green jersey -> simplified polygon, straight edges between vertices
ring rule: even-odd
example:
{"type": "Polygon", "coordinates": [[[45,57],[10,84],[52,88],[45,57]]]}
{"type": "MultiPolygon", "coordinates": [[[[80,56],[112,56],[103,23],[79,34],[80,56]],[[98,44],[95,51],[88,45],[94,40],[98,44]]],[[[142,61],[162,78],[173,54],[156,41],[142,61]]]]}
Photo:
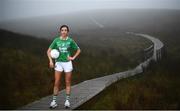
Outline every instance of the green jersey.
{"type": "Polygon", "coordinates": [[[58,58],[55,60],[58,62],[66,62],[70,61],[68,60],[68,56],[71,56],[73,50],[78,50],[79,48],[75,41],[71,38],[69,37],[66,38],[66,40],[64,40],[60,37],[56,37],[49,47],[49,48],[54,49],[55,49],[59,50],[60,54],[58,58]]]}

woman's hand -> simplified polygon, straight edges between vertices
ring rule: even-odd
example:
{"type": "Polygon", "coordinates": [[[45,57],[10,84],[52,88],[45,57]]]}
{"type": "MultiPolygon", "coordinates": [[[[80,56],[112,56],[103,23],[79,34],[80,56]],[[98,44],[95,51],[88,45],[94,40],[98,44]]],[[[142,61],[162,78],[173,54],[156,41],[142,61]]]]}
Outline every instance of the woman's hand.
{"type": "Polygon", "coordinates": [[[54,64],[52,59],[50,55],[50,53],[52,49],[50,48],[48,48],[47,53],[47,54],[49,61],[49,66],[50,68],[54,68],[54,64]]]}
{"type": "Polygon", "coordinates": [[[70,56],[69,55],[68,60],[74,60],[80,53],[81,51],[82,50],[78,49],[73,57],[70,56]]]}
{"type": "Polygon", "coordinates": [[[69,55],[68,60],[74,60],[75,58],[70,56],[69,55]]]}
{"type": "Polygon", "coordinates": [[[54,68],[54,64],[51,60],[49,63],[49,67],[52,68],[54,68]]]}

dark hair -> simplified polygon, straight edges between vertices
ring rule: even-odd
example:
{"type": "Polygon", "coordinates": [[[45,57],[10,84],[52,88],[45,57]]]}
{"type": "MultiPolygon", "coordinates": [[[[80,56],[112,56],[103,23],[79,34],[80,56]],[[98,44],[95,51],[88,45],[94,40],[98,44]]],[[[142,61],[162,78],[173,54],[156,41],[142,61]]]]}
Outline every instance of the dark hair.
{"type": "Polygon", "coordinates": [[[68,32],[69,32],[69,27],[66,25],[62,25],[60,28],[60,32],[62,28],[65,27],[66,27],[68,32]]]}

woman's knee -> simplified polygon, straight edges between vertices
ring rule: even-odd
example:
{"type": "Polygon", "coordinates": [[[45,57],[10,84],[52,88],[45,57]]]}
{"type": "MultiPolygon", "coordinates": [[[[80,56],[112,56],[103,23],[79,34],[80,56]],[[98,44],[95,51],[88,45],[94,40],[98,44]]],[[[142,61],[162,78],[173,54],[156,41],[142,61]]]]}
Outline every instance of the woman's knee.
{"type": "Polygon", "coordinates": [[[61,72],[55,71],[55,78],[54,85],[55,87],[59,87],[60,82],[61,78],[61,72]]]}

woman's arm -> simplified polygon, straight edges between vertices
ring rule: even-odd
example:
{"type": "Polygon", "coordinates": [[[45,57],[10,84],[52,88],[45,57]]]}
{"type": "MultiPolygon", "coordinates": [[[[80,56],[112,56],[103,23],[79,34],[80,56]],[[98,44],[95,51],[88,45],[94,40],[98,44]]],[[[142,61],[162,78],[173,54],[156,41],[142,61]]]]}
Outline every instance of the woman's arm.
{"type": "Polygon", "coordinates": [[[74,55],[73,57],[68,57],[68,60],[73,60],[80,54],[81,50],[79,48],[74,55]]]}
{"type": "Polygon", "coordinates": [[[47,54],[49,61],[49,67],[52,68],[54,67],[54,64],[52,59],[50,55],[50,53],[52,49],[50,48],[48,48],[47,53],[47,54]]]}

